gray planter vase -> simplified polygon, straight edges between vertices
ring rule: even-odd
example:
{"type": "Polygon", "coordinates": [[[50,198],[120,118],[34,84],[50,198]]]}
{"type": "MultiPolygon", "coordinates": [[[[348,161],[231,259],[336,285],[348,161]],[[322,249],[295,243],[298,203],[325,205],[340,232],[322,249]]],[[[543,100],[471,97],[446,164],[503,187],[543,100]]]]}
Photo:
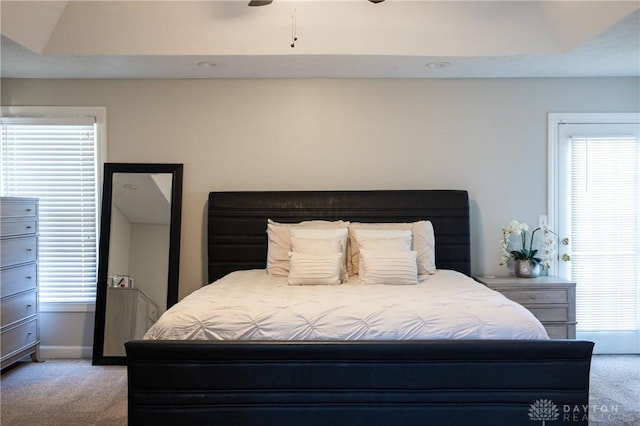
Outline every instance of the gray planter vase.
{"type": "Polygon", "coordinates": [[[531,261],[527,260],[515,260],[514,272],[517,277],[526,278],[535,278],[539,276],[541,271],[540,263],[534,265],[531,261]]]}

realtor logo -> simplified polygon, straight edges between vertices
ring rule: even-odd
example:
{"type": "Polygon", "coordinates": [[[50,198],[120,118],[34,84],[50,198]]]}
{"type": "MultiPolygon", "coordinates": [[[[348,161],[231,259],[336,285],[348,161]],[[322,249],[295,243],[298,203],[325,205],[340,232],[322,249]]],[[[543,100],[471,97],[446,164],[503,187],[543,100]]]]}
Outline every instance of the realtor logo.
{"type": "Polygon", "coordinates": [[[552,421],[558,419],[560,414],[558,409],[556,405],[550,400],[545,399],[541,399],[536,401],[530,406],[529,411],[529,416],[530,420],[535,421],[542,421],[542,426],[545,426],[546,421],[552,421]]]}

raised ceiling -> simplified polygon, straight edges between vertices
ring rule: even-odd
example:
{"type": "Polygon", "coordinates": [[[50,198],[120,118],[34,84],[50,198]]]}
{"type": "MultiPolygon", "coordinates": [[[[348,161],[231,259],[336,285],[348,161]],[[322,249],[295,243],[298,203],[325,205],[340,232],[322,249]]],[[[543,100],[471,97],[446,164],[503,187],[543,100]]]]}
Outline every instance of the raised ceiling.
{"type": "Polygon", "coordinates": [[[467,78],[640,76],[640,1],[408,1],[390,0],[377,4],[364,0],[275,0],[269,7],[247,7],[247,1],[18,1],[3,0],[0,4],[2,41],[0,67],[4,78],[467,78]],[[293,49],[291,44],[294,34],[298,37],[293,49]]]}

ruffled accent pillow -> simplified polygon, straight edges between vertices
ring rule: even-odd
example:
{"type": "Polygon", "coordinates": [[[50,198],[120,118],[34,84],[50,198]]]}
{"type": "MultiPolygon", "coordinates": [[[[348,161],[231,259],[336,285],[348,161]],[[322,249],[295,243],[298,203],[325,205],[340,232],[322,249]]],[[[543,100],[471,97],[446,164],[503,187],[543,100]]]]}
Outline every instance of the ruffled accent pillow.
{"type": "MultiPolygon", "coordinates": [[[[411,251],[412,243],[412,236],[411,231],[405,230],[389,230],[367,229],[359,229],[355,231],[358,250],[382,251],[386,252],[405,251],[411,251]]],[[[358,273],[362,274],[362,262],[359,262],[359,268],[358,273]]]]}
{"type": "Polygon", "coordinates": [[[288,283],[291,285],[337,285],[341,283],[340,277],[342,258],[342,253],[322,254],[311,254],[290,252],[290,268],[288,276],[288,283]]]}
{"type": "Polygon", "coordinates": [[[390,285],[418,285],[417,260],[417,251],[397,251],[387,252],[366,250],[364,249],[360,251],[360,270],[361,268],[360,281],[364,284],[373,285],[377,284],[390,285]]]}
{"type": "Polygon", "coordinates": [[[347,281],[348,277],[346,267],[346,249],[347,245],[348,229],[346,228],[332,229],[304,228],[292,228],[291,233],[292,251],[296,252],[312,254],[327,254],[339,252],[342,256],[340,267],[340,279],[343,283],[347,281]]]}

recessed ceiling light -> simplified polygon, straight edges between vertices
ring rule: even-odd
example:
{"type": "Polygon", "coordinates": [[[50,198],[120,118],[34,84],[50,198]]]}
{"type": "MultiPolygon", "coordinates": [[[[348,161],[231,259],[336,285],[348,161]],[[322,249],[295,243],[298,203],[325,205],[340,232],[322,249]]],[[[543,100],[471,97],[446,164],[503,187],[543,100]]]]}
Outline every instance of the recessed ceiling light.
{"type": "Polygon", "coordinates": [[[202,61],[197,64],[197,65],[204,68],[214,68],[222,65],[222,64],[210,61],[202,61]]]}
{"type": "Polygon", "coordinates": [[[442,61],[440,62],[430,62],[426,64],[425,65],[426,68],[433,69],[437,69],[444,68],[448,67],[452,65],[450,62],[442,61]]]}

